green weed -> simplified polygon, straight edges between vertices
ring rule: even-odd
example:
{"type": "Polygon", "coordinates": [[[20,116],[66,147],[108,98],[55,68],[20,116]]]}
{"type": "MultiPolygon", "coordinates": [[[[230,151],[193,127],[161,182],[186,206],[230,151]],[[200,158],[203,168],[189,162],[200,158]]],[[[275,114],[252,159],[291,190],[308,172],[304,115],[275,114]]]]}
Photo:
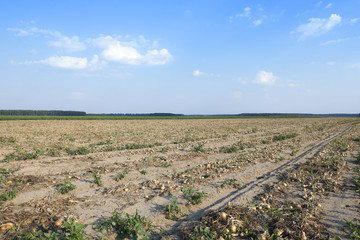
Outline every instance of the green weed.
{"type": "Polygon", "coordinates": [[[111,218],[107,220],[100,222],[96,228],[101,232],[106,230],[107,234],[113,231],[115,231],[120,239],[130,238],[131,239],[138,239],[139,237],[142,239],[148,239],[149,237],[148,233],[154,230],[151,225],[149,221],[144,217],[140,216],[136,210],[136,215],[132,216],[127,213],[122,213],[114,212],[111,218]]]}
{"type": "Polygon", "coordinates": [[[80,147],[78,148],[73,150],[71,149],[66,149],[66,152],[70,155],[86,155],[90,153],[92,151],[86,147],[80,147]]]}
{"type": "MultiPolygon", "coordinates": [[[[78,223],[74,220],[71,218],[70,218],[62,224],[65,226],[62,229],[63,234],[64,232],[65,238],[63,239],[70,240],[81,240],[85,239],[86,235],[85,231],[86,225],[78,223]]],[[[88,237],[87,239],[89,239],[88,237]]]]}
{"type": "Polygon", "coordinates": [[[105,173],[106,172],[106,168],[104,167],[99,167],[99,171],[100,169],[101,173],[105,173]]]}
{"type": "Polygon", "coordinates": [[[222,188],[223,188],[228,185],[229,185],[235,188],[240,188],[241,186],[241,184],[236,183],[237,181],[238,180],[233,178],[231,179],[227,179],[219,186],[222,188]]]}
{"type": "Polygon", "coordinates": [[[160,167],[170,167],[173,165],[171,163],[167,162],[161,162],[160,165],[160,167]]]}
{"type": "Polygon", "coordinates": [[[59,185],[57,189],[57,192],[63,194],[65,194],[69,192],[70,191],[74,190],[76,187],[77,186],[73,184],[67,180],[65,180],[64,184],[59,185]]]}
{"type": "Polygon", "coordinates": [[[296,133],[288,133],[286,134],[282,134],[274,136],[272,140],[273,140],[273,142],[286,140],[287,139],[294,138],[299,135],[296,133]]]}
{"type": "Polygon", "coordinates": [[[170,149],[170,147],[168,146],[164,147],[160,150],[160,152],[165,153],[169,151],[170,149]]]}
{"type": "Polygon", "coordinates": [[[115,176],[115,181],[119,182],[120,180],[124,179],[127,174],[128,174],[128,173],[127,169],[125,172],[121,173],[117,173],[116,178],[115,176]]]}
{"type": "Polygon", "coordinates": [[[103,185],[102,180],[102,178],[100,174],[94,173],[93,172],[94,183],[99,186],[102,186],[103,185]]]}
{"type": "Polygon", "coordinates": [[[3,161],[5,162],[8,162],[12,160],[26,160],[37,159],[43,151],[39,149],[34,149],[34,152],[29,152],[25,150],[23,151],[17,151],[13,153],[8,154],[4,157],[3,161]]]}
{"type": "Polygon", "coordinates": [[[221,152],[226,153],[234,153],[238,151],[237,147],[235,146],[230,146],[228,147],[222,147],[220,150],[221,152]]]}
{"type": "Polygon", "coordinates": [[[42,231],[44,230],[41,230],[34,232],[21,235],[19,233],[16,237],[16,239],[21,240],[85,240],[85,239],[89,240],[90,238],[86,236],[85,230],[84,229],[88,226],[83,224],[78,223],[74,220],[71,218],[67,219],[69,220],[63,222],[63,228],[61,228],[61,232],[57,232],[47,233],[42,231]]]}
{"type": "Polygon", "coordinates": [[[5,192],[4,193],[0,195],[0,205],[2,205],[4,201],[8,201],[14,199],[16,196],[18,192],[16,189],[11,191],[5,192]]]}
{"type": "Polygon", "coordinates": [[[346,224],[346,225],[349,229],[351,232],[351,236],[353,239],[358,240],[360,239],[360,226],[351,221],[345,220],[346,224]]]}
{"type": "Polygon", "coordinates": [[[204,191],[200,192],[196,192],[192,186],[191,186],[187,189],[181,189],[181,190],[184,194],[185,198],[189,201],[188,202],[194,205],[200,204],[202,201],[202,200],[207,198],[207,194],[204,191]]]}
{"type": "Polygon", "coordinates": [[[181,214],[181,208],[178,204],[177,200],[173,199],[170,204],[165,206],[164,209],[166,216],[167,219],[175,220],[175,221],[179,220],[179,214],[181,214]]]}
{"type": "Polygon", "coordinates": [[[200,143],[197,145],[192,146],[192,147],[191,151],[196,152],[205,152],[205,149],[202,147],[205,145],[200,143]]]}
{"type": "Polygon", "coordinates": [[[60,152],[54,149],[50,149],[47,154],[48,156],[55,157],[59,157],[60,156],[60,152]]]}
{"type": "Polygon", "coordinates": [[[219,237],[216,231],[212,231],[208,228],[197,227],[194,229],[194,233],[191,237],[190,235],[190,240],[209,240],[218,239],[219,237]]]}

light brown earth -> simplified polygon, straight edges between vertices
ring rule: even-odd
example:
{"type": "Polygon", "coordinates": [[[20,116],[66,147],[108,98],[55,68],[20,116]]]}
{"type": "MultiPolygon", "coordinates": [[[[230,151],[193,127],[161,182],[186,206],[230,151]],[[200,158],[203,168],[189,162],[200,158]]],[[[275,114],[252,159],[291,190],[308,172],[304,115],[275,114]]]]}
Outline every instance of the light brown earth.
{"type": "MultiPolygon", "coordinates": [[[[280,175],[286,172],[292,172],[296,165],[302,164],[320,154],[330,142],[340,138],[350,142],[344,157],[349,157],[348,170],[342,173],[344,186],[339,192],[329,192],[319,199],[323,206],[322,216],[329,233],[346,239],[349,233],[341,229],[344,217],[355,222],[359,220],[359,196],[352,187],[352,179],[358,167],[354,160],[358,151],[358,143],[351,140],[360,136],[359,121],[351,118],[291,118],[265,119],[256,118],[252,119],[147,120],[90,121],[0,121],[0,160],[13,153],[17,156],[22,152],[33,153],[38,151],[39,155],[36,159],[0,161],[0,168],[9,169],[15,171],[0,183],[0,194],[15,189],[19,191],[15,199],[3,202],[0,212],[0,225],[11,221],[19,232],[29,232],[41,229],[45,231],[54,229],[54,222],[62,217],[72,217],[84,224],[91,224],[109,218],[113,211],[135,214],[136,211],[156,225],[169,232],[174,239],[185,238],[179,231],[210,212],[224,208],[230,201],[232,205],[243,205],[254,200],[258,195],[263,193],[264,187],[276,183],[280,175]],[[180,190],[190,186],[207,193],[208,197],[199,205],[189,205],[180,190]],[[175,221],[166,219],[163,208],[175,198],[186,215],[175,221]],[[57,194],[57,187],[66,180],[76,185],[76,189],[65,194],[57,194]],[[231,186],[219,187],[226,179],[236,179],[241,188],[231,186]],[[297,133],[295,137],[279,141],[273,140],[274,135],[297,133]],[[83,155],[71,155],[70,151],[77,150],[80,146],[92,151],[83,155]],[[101,175],[103,186],[97,186],[94,182],[93,173],[101,175]],[[115,181],[116,175],[125,171],[129,172],[123,180],[115,181]],[[237,150],[228,154],[223,151],[232,147],[237,150]],[[128,149],[132,146],[142,147],[139,149],[128,149]],[[195,151],[196,146],[205,151],[195,151]],[[342,211],[338,211],[338,207],[344,205],[342,211]],[[144,175],[139,172],[143,170],[148,172],[144,175]]],[[[85,230],[93,239],[102,235],[90,225],[85,230]]],[[[2,232],[4,238],[10,238],[14,234],[10,231],[2,232]]]]}

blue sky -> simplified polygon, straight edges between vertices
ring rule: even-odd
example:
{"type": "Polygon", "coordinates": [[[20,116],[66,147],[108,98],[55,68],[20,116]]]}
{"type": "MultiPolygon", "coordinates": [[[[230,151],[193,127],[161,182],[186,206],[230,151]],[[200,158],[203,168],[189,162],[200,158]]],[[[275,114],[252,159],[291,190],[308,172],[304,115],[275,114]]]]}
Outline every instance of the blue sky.
{"type": "Polygon", "coordinates": [[[349,113],[360,112],[360,0],[319,1],[301,0],[264,1],[247,0],[147,1],[143,0],[123,1],[18,0],[8,1],[0,1],[0,109],[34,109],[81,110],[90,113],[134,113],[169,112],[191,114],[227,114],[249,112],[349,113]]]}

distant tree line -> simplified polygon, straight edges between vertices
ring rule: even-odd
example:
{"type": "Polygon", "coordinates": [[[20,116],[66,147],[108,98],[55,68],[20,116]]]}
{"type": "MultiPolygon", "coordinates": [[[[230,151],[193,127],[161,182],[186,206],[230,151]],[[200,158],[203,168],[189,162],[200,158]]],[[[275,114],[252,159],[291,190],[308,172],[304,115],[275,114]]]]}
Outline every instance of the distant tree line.
{"type": "Polygon", "coordinates": [[[15,116],[86,116],[86,112],[80,111],[70,111],[50,110],[0,110],[0,115],[15,116]]]}
{"type": "Polygon", "coordinates": [[[111,113],[109,114],[87,114],[87,116],[146,116],[163,117],[182,116],[184,116],[184,114],[164,113],[111,113]]]}
{"type": "Polygon", "coordinates": [[[360,116],[360,114],[318,114],[299,113],[242,113],[235,116],[241,116],[252,117],[250,116],[259,117],[356,117],[360,116]]]}

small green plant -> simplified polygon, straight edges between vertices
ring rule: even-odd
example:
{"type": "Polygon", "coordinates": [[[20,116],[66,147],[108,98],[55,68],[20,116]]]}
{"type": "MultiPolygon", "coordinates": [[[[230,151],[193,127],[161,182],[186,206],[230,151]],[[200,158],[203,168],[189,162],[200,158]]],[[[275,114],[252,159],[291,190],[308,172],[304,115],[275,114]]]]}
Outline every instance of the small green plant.
{"type": "Polygon", "coordinates": [[[191,235],[189,239],[192,240],[208,240],[219,239],[219,237],[216,231],[211,231],[208,227],[204,228],[201,227],[201,226],[194,228],[194,233],[191,235]]]}
{"type": "Polygon", "coordinates": [[[93,172],[94,183],[99,186],[102,186],[103,185],[102,180],[102,178],[100,174],[94,173],[93,172]]]}
{"type": "Polygon", "coordinates": [[[353,141],[360,142],[360,137],[356,137],[358,138],[354,138],[353,141]]]}
{"type": "Polygon", "coordinates": [[[109,139],[108,139],[104,142],[105,141],[101,141],[96,145],[108,145],[114,143],[109,139]]]}
{"type": "Polygon", "coordinates": [[[165,153],[169,151],[170,149],[170,147],[168,146],[164,147],[160,150],[160,152],[165,153]]]}
{"type": "Polygon", "coordinates": [[[351,237],[356,240],[359,240],[360,238],[360,226],[351,221],[345,220],[346,225],[349,229],[351,232],[351,237]]]}
{"type": "Polygon", "coordinates": [[[80,147],[78,148],[73,150],[71,149],[66,149],[66,152],[70,155],[86,155],[90,153],[92,151],[86,147],[80,147]]]}
{"type": "Polygon", "coordinates": [[[360,193],[360,167],[358,170],[358,176],[356,177],[354,177],[354,183],[357,190],[356,191],[360,193]]]}
{"type": "Polygon", "coordinates": [[[234,153],[238,151],[236,150],[238,150],[236,146],[231,146],[227,147],[222,147],[220,150],[221,152],[226,153],[234,153]]]}
{"type": "Polygon", "coordinates": [[[12,160],[26,160],[37,159],[40,155],[42,152],[42,150],[38,149],[34,149],[34,151],[33,152],[29,152],[25,150],[23,151],[17,151],[13,153],[8,154],[4,157],[3,161],[6,162],[8,162],[12,160]]]}
{"type": "Polygon", "coordinates": [[[292,150],[292,153],[291,151],[290,156],[295,156],[298,150],[292,150]]]}
{"type": "Polygon", "coordinates": [[[160,162],[160,167],[170,167],[173,165],[171,163],[167,162],[162,162],[161,164],[160,162]]]}
{"type": "Polygon", "coordinates": [[[106,172],[106,168],[104,167],[99,167],[99,171],[100,169],[101,173],[105,173],[106,172]]]}
{"type": "Polygon", "coordinates": [[[141,170],[140,173],[144,175],[146,175],[147,174],[147,170],[141,170]]]}
{"type": "Polygon", "coordinates": [[[0,168],[0,184],[3,184],[6,180],[12,173],[14,171],[12,171],[8,169],[0,168]]]}
{"type": "Polygon", "coordinates": [[[0,205],[2,205],[4,201],[8,201],[14,199],[16,196],[18,192],[16,189],[15,190],[4,192],[4,193],[0,195],[0,205]]]}
{"type": "Polygon", "coordinates": [[[127,213],[119,213],[115,211],[110,219],[100,222],[96,228],[101,232],[105,230],[108,234],[113,231],[115,231],[120,239],[128,238],[135,239],[141,238],[142,239],[148,239],[149,237],[148,233],[154,230],[150,223],[146,218],[139,215],[137,210],[135,215],[133,217],[127,213]]]}
{"type": "Polygon", "coordinates": [[[191,151],[196,152],[205,152],[205,149],[202,147],[205,145],[200,143],[197,145],[192,146],[192,147],[191,151]]]}
{"type": "Polygon", "coordinates": [[[184,194],[185,198],[189,201],[188,202],[194,205],[200,204],[201,203],[203,199],[207,198],[207,194],[204,191],[200,192],[196,192],[192,186],[191,186],[187,189],[181,189],[181,190],[184,194]]]}
{"type": "Polygon", "coordinates": [[[50,149],[47,154],[48,156],[55,157],[59,157],[60,156],[60,152],[54,149],[50,149]]]}
{"type": "Polygon", "coordinates": [[[61,232],[45,232],[42,230],[37,230],[39,231],[23,234],[17,234],[16,238],[14,239],[21,240],[86,240],[84,239],[89,240],[90,238],[86,236],[84,229],[87,226],[82,224],[78,223],[70,218],[68,220],[64,222],[64,228],[61,229],[61,232]]]}
{"type": "MultiPolygon", "coordinates": [[[[69,240],[84,240],[86,236],[85,230],[84,229],[88,226],[83,224],[78,223],[74,220],[71,218],[70,218],[62,224],[65,226],[62,228],[62,232],[63,232],[65,236],[64,239],[69,240]]],[[[91,239],[87,237],[86,239],[91,239]]]]}
{"type": "Polygon", "coordinates": [[[17,140],[13,137],[5,138],[7,137],[1,137],[0,135],[0,143],[15,143],[16,141],[17,140]]]}
{"type": "Polygon", "coordinates": [[[288,133],[286,134],[282,134],[274,136],[272,140],[273,140],[273,142],[286,140],[287,139],[294,138],[299,135],[296,133],[288,133]]]}
{"type": "Polygon", "coordinates": [[[57,189],[57,192],[63,194],[65,194],[69,192],[70,191],[74,190],[76,187],[77,186],[73,184],[67,180],[65,180],[64,184],[59,185],[57,189]]]}
{"type": "Polygon", "coordinates": [[[237,181],[238,180],[233,178],[231,179],[227,179],[219,186],[222,188],[223,188],[228,185],[229,185],[235,188],[240,188],[241,186],[241,184],[236,183],[237,181]]]}
{"type": "Polygon", "coordinates": [[[109,152],[117,150],[116,149],[116,147],[108,145],[109,146],[104,146],[106,147],[102,148],[102,151],[109,152]]]}
{"type": "Polygon", "coordinates": [[[181,214],[181,208],[178,204],[177,200],[173,199],[170,204],[165,206],[164,208],[165,214],[167,219],[175,220],[175,221],[179,220],[179,214],[181,214]]]}
{"type": "Polygon", "coordinates": [[[159,146],[163,145],[161,143],[147,144],[141,144],[133,143],[129,143],[125,145],[123,149],[130,149],[128,150],[135,149],[150,148],[151,148],[155,146],[159,146]]]}
{"type": "Polygon", "coordinates": [[[262,144],[270,144],[270,141],[268,140],[262,140],[262,142],[261,140],[262,144]]]}
{"type": "Polygon", "coordinates": [[[117,175],[115,177],[115,181],[119,182],[121,180],[125,178],[128,173],[127,169],[125,172],[121,173],[117,173],[117,175]]]}

